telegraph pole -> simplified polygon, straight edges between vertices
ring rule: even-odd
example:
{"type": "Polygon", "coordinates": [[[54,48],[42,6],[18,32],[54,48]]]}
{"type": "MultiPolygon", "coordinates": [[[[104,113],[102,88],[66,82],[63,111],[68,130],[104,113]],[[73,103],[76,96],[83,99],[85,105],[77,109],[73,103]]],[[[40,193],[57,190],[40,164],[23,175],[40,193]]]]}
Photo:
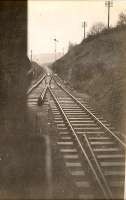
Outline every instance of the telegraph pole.
{"type": "Polygon", "coordinates": [[[31,51],[31,63],[32,61],[32,49],[31,51]]]}
{"type": "Polygon", "coordinates": [[[113,7],[113,1],[111,0],[112,1],[108,0],[106,2],[105,0],[105,5],[108,9],[108,30],[110,27],[110,8],[113,7]]]}
{"type": "Polygon", "coordinates": [[[64,57],[64,48],[62,49],[63,55],[64,57]]]}
{"type": "Polygon", "coordinates": [[[56,53],[57,49],[57,44],[58,40],[55,38],[54,39],[54,43],[55,49],[54,48],[55,60],[56,62],[56,55],[57,51],[56,53]]]}
{"type": "Polygon", "coordinates": [[[86,37],[86,27],[87,25],[85,21],[83,23],[82,21],[82,26],[84,30],[84,40],[86,37]]]}

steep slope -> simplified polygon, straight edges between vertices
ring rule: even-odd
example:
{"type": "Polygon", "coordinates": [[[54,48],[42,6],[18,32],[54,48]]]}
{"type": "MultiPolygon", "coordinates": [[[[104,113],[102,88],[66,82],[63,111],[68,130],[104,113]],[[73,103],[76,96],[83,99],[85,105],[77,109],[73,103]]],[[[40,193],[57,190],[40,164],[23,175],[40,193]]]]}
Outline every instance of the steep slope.
{"type": "Polygon", "coordinates": [[[37,63],[38,62],[32,61],[31,64],[31,69],[29,70],[29,74],[31,74],[31,78],[33,83],[38,79],[44,74],[44,68],[37,63]]]}
{"type": "Polygon", "coordinates": [[[126,28],[124,28],[115,30],[110,32],[99,35],[93,39],[89,40],[82,41],[82,43],[76,46],[63,57],[53,64],[52,69],[57,73],[64,79],[69,83],[78,91],[82,93],[85,93],[89,95],[89,99],[91,104],[116,126],[125,131],[125,122],[124,124],[125,116],[125,107],[126,79],[126,28]]]}

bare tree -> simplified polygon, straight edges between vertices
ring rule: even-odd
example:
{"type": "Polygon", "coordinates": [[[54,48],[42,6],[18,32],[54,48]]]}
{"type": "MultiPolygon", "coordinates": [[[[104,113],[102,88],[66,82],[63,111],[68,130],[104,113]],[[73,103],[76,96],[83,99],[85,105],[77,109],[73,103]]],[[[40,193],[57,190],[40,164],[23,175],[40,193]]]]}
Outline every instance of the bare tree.
{"type": "Polygon", "coordinates": [[[74,43],[73,45],[73,43],[69,41],[68,51],[72,50],[75,45],[74,43]]]}
{"type": "Polygon", "coordinates": [[[101,22],[94,24],[91,28],[88,34],[89,35],[95,35],[102,32],[106,27],[105,26],[102,22],[101,22]]]}
{"type": "Polygon", "coordinates": [[[121,12],[119,15],[119,18],[117,24],[119,26],[126,25],[126,13],[125,12],[121,12]]]}

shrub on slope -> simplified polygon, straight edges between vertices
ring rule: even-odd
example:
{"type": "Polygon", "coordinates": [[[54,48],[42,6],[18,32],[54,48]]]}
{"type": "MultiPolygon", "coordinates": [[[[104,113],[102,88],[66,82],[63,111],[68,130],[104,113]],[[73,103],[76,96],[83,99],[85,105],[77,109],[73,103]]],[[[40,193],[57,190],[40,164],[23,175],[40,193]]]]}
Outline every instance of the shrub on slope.
{"type": "Polygon", "coordinates": [[[125,97],[126,75],[126,42],[125,38],[126,32],[126,28],[122,29],[118,29],[104,34],[102,33],[93,39],[91,40],[83,41],[80,45],[76,45],[71,51],[62,58],[55,62],[53,66],[53,70],[61,76],[62,78],[67,80],[76,90],[80,91],[89,95],[91,104],[94,106],[105,115],[107,119],[109,119],[113,122],[115,126],[119,127],[123,127],[124,131],[124,126],[123,120],[125,116],[125,97]]]}

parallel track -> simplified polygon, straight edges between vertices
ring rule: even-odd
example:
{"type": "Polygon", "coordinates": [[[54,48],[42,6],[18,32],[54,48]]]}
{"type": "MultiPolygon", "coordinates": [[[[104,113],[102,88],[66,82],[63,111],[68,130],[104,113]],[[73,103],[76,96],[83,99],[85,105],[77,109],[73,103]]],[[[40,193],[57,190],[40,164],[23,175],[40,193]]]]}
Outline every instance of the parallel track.
{"type": "Polygon", "coordinates": [[[39,95],[39,99],[43,102],[47,94],[50,96],[49,101],[54,117],[55,122],[59,133],[59,141],[56,142],[65,161],[65,164],[74,180],[75,184],[78,193],[76,198],[85,199],[123,199],[124,193],[125,162],[125,150],[126,146],[125,143],[119,135],[114,133],[112,128],[110,124],[102,118],[97,118],[93,110],[88,110],[89,106],[87,102],[83,102],[77,99],[70,93],[54,78],[48,80],[44,90],[39,95]]]}
{"type": "Polygon", "coordinates": [[[46,77],[46,74],[44,74],[33,86],[28,89],[27,94],[28,95],[36,88],[41,84],[46,77]]]}

